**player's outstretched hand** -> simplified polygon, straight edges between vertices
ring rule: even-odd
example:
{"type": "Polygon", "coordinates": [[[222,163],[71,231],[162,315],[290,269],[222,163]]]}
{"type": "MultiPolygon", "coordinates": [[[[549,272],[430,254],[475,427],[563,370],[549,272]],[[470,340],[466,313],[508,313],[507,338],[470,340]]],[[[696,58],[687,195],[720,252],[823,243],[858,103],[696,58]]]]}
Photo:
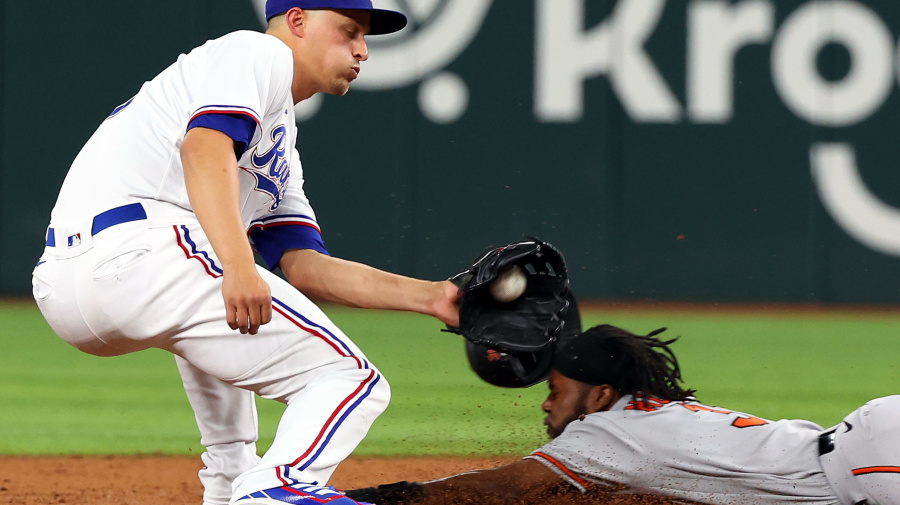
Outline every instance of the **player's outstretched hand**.
{"type": "Polygon", "coordinates": [[[270,288],[257,271],[255,265],[243,268],[237,268],[225,271],[222,290],[226,308],[226,319],[230,329],[239,330],[243,334],[256,335],[260,326],[271,321],[272,303],[270,288]]]}
{"type": "Polygon", "coordinates": [[[449,326],[457,327],[459,325],[460,295],[458,287],[450,281],[440,281],[435,283],[438,290],[438,294],[433,306],[433,315],[449,326]]]}

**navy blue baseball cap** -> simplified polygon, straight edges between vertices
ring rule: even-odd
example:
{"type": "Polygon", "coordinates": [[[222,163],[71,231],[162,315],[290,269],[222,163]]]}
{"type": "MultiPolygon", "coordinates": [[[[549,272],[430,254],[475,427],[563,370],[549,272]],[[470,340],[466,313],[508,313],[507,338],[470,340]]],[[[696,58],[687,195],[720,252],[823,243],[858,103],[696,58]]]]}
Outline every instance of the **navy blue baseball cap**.
{"type": "Polygon", "coordinates": [[[371,0],[266,0],[266,17],[267,21],[276,16],[285,13],[292,8],[297,7],[304,9],[344,9],[369,11],[371,16],[369,35],[376,35],[392,33],[398,31],[407,25],[407,19],[405,15],[396,11],[375,8],[371,0]]]}

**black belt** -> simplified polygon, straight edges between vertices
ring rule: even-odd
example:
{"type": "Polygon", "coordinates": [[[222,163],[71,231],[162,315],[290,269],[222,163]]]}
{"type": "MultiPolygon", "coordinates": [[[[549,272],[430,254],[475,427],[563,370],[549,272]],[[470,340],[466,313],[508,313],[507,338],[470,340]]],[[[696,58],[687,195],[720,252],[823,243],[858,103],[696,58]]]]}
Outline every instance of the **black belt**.
{"type": "MultiPolygon", "coordinates": [[[[111,209],[97,215],[93,218],[91,230],[91,236],[95,235],[108,228],[123,223],[147,219],[147,215],[143,206],[139,203],[134,203],[111,209]]],[[[51,247],[56,247],[56,242],[55,231],[52,227],[48,229],[46,242],[46,246],[51,247]]],[[[72,237],[68,237],[68,245],[73,245],[72,237]]]]}
{"type": "Polygon", "coordinates": [[[835,447],[835,435],[837,430],[833,429],[828,431],[821,434],[818,438],[818,447],[819,457],[829,453],[833,451],[835,447]]]}

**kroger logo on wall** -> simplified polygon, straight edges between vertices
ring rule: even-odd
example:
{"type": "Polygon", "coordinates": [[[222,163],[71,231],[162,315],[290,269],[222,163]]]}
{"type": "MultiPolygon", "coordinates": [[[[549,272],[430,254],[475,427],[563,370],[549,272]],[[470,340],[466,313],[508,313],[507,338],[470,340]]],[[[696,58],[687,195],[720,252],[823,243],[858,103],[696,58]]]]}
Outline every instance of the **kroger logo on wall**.
{"type": "MultiPolygon", "coordinates": [[[[535,0],[533,115],[536,123],[578,123],[584,115],[585,81],[604,77],[629,119],[637,124],[689,124],[726,125],[734,121],[735,68],[738,51],[750,45],[769,45],[772,86],[783,105],[800,119],[812,125],[829,128],[851,127],[868,119],[885,104],[900,77],[895,66],[900,51],[886,22],[871,6],[856,0],[812,0],[802,3],[777,23],[776,10],[786,8],[776,0],[618,0],[608,17],[595,26],[585,26],[585,5],[592,0],[535,0]],[[685,100],[681,101],[645,46],[662,23],[667,6],[686,10],[685,100]],[[816,57],[830,43],[842,46],[851,58],[848,73],[833,81],[820,74],[816,57]]],[[[376,91],[418,85],[418,106],[424,117],[439,125],[458,122],[468,109],[469,88],[462,77],[444,69],[466,49],[482,27],[493,0],[376,0],[377,6],[406,12],[411,26],[397,34],[369,38],[372,51],[354,88],[376,91]]],[[[856,163],[855,146],[845,142],[814,143],[809,149],[811,178],[824,205],[839,226],[861,243],[885,254],[900,256],[900,211],[879,200],[865,185],[856,163]]],[[[298,121],[314,117],[322,103],[319,96],[297,106],[298,121]]],[[[265,0],[252,0],[263,22],[265,0]]]]}
{"type": "MultiPolygon", "coordinates": [[[[442,124],[455,122],[464,114],[468,106],[469,90],[462,77],[442,69],[457,58],[480,30],[492,0],[378,0],[376,7],[402,11],[409,17],[410,26],[398,33],[366,39],[370,47],[370,58],[365,64],[358,80],[354,82],[354,88],[373,91],[397,88],[417,84],[419,108],[424,116],[435,123],[442,124]]],[[[302,121],[315,115],[321,105],[321,94],[297,105],[297,118],[302,121]]],[[[261,20],[265,23],[265,0],[254,0],[254,5],[261,20]]]]}

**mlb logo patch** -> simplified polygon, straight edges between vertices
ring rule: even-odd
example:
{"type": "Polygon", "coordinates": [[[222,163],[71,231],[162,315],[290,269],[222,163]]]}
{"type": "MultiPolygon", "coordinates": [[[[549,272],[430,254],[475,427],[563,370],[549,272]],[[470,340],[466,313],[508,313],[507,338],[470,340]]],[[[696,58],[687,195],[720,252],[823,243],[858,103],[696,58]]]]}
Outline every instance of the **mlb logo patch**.
{"type": "Polygon", "coordinates": [[[68,247],[73,247],[81,244],[81,237],[80,233],[76,234],[68,237],[68,242],[67,240],[68,247]]]}

